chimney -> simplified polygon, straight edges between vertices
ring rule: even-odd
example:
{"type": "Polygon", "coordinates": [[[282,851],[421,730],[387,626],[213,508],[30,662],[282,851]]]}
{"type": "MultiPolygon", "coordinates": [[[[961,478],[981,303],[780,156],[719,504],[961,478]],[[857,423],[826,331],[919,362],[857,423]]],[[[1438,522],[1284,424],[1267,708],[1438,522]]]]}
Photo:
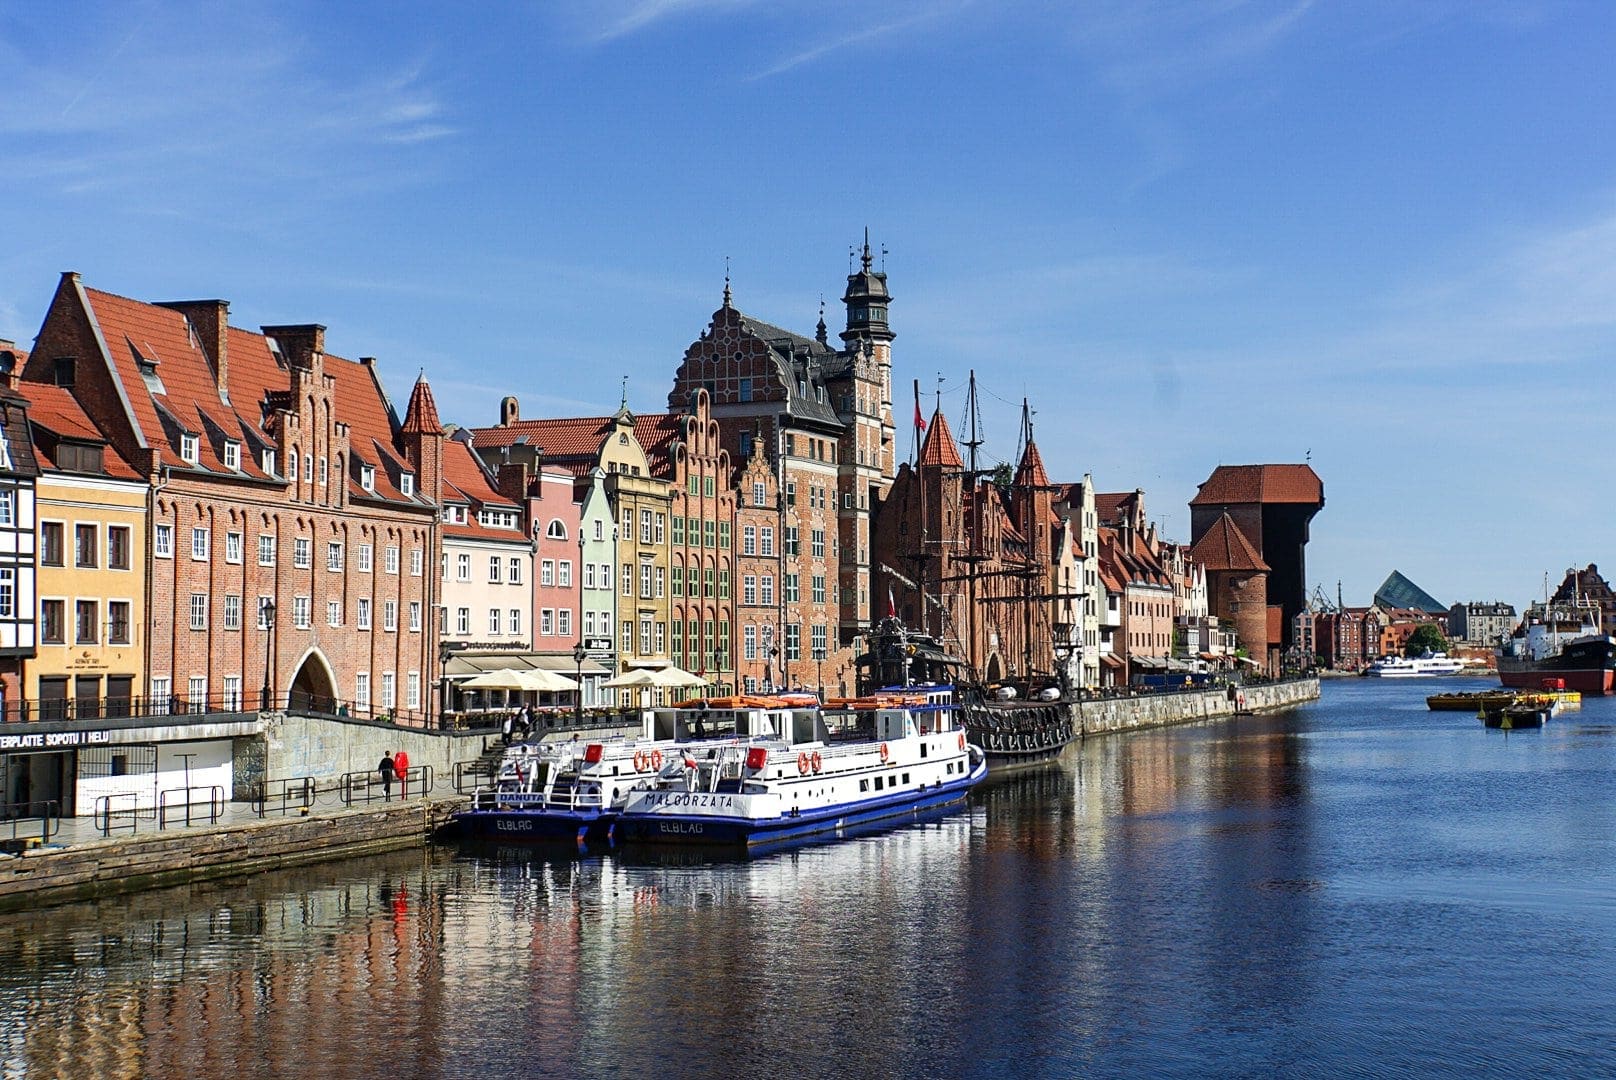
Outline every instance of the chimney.
{"type": "Polygon", "coordinates": [[[213,299],[207,300],[160,302],[156,305],[179,312],[187,318],[214,373],[216,384],[224,393],[228,394],[228,301],[213,299]]]}
{"type": "Polygon", "coordinates": [[[316,353],[324,354],[324,340],[325,326],[318,324],[294,324],[292,325],[261,326],[262,333],[275,339],[290,366],[307,369],[312,366],[312,356],[316,353]]]}

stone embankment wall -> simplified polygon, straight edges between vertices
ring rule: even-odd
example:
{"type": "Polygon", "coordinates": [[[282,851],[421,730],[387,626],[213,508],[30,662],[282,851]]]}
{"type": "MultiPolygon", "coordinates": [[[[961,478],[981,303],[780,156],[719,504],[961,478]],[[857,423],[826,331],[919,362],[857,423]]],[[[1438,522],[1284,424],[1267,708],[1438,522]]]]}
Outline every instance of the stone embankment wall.
{"type": "Polygon", "coordinates": [[[451,813],[467,803],[463,798],[398,802],[384,807],[321,814],[303,818],[276,818],[121,836],[58,849],[36,849],[0,861],[0,911],[28,908],[115,893],[142,890],[417,845],[446,822],[451,813]]]}
{"type": "Polygon", "coordinates": [[[335,788],[347,773],[374,773],[385,751],[408,753],[410,769],[431,766],[435,793],[444,794],[452,788],[454,764],[476,760],[491,737],[481,733],[438,732],[349,719],[265,713],[262,733],[236,738],[234,750],[234,800],[253,799],[261,780],[277,781],[310,776],[321,791],[335,788]]]}
{"type": "MultiPolygon", "coordinates": [[[[1085,701],[1074,706],[1079,729],[1085,736],[1192,722],[1235,715],[1237,706],[1223,689],[1156,694],[1085,701]]],[[[1242,687],[1246,711],[1270,711],[1317,699],[1319,695],[1319,679],[1311,677],[1242,687]]]]}

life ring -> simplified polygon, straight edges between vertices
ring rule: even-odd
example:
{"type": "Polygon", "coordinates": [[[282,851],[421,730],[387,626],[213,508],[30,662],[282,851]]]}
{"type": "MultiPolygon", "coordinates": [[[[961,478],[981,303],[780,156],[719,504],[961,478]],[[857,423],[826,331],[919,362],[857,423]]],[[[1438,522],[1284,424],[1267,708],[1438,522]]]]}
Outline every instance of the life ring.
{"type": "Polygon", "coordinates": [[[653,770],[660,770],[663,763],[663,757],[660,750],[652,750],[648,756],[648,763],[653,770]]]}
{"type": "Polygon", "coordinates": [[[817,750],[811,753],[810,761],[813,773],[817,774],[822,771],[822,760],[821,755],[817,750]]]}
{"type": "Polygon", "coordinates": [[[882,743],[879,750],[880,758],[883,763],[886,763],[889,759],[889,749],[887,743],[882,743]]]}
{"type": "Polygon", "coordinates": [[[800,774],[806,775],[810,771],[811,765],[811,759],[806,751],[801,751],[798,756],[797,765],[800,774]]]}
{"type": "Polygon", "coordinates": [[[963,751],[966,746],[966,736],[962,731],[958,738],[958,745],[960,750],[963,751]]]}
{"type": "Polygon", "coordinates": [[[636,751],[633,761],[635,772],[645,771],[647,764],[647,754],[643,751],[636,751]]]}

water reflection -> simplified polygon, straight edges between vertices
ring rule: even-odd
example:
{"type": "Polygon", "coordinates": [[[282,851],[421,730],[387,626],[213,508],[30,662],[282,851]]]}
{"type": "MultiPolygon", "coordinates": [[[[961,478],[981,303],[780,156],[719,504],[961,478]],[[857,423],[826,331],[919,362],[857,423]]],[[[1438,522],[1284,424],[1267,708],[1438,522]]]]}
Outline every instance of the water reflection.
{"type": "Polygon", "coordinates": [[[1616,703],[1595,703],[1573,722],[1507,743],[1465,718],[1428,717],[1386,690],[1355,686],[1309,711],[1091,741],[1054,766],[985,784],[963,811],[894,831],[744,860],[455,847],[375,857],[0,919],[0,1047],[7,1076],[269,1075],[573,1076],[647,1072],[861,1076],[1461,1072],[1478,1068],[1607,1074],[1613,1066],[1601,1004],[1616,987],[1616,812],[1606,790],[1616,755],[1616,703]],[[1556,1003],[1554,1026],[1496,1025],[1497,988],[1556,1003]],[[1520,829],[1519,807],[1532,807],[1533,828],[1520,829]]]}

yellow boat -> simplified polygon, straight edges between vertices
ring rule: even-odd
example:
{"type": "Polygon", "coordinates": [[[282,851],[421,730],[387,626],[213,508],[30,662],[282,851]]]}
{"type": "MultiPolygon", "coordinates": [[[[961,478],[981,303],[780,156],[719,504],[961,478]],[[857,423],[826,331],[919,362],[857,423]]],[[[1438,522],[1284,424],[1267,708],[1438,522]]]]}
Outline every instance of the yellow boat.
{"type": "Polygon", "coordinates": [[[1428,708],[1433,711],[1454,711],[1477,712],[1490,708],[1501,708],[1516,701],[1520,693],[1511,689],[1477,692],[1436,694],[1427,697],[1428,708]]]}

